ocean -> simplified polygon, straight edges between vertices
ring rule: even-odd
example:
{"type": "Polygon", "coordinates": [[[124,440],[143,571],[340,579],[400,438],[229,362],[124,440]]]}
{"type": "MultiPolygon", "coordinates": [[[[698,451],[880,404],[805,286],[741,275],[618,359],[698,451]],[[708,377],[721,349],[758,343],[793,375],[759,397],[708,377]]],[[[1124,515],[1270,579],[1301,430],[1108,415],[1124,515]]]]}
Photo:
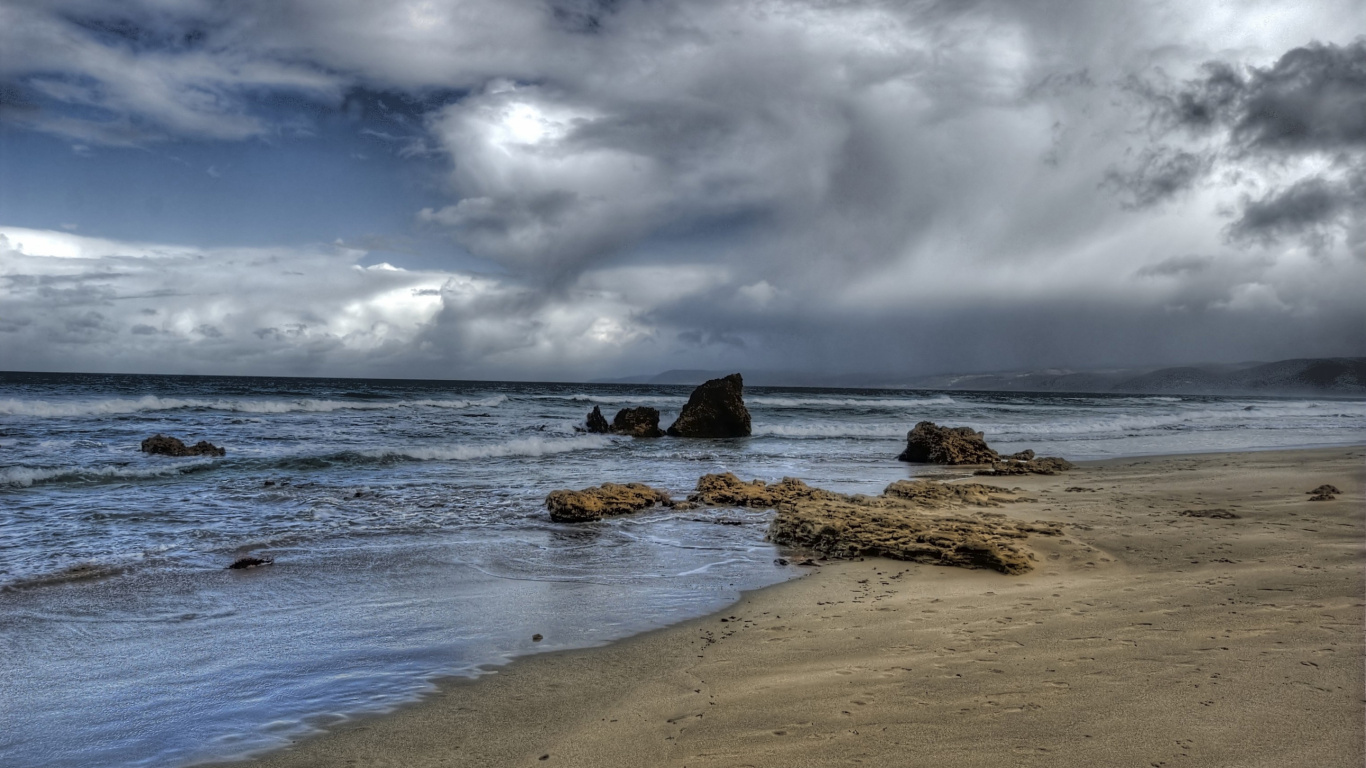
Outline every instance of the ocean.
{"type": "Polygon", "coordinates": [[[178,766],[251,755],[359,714],[381,712],[418,698],[442,676],[484,674],[519,654],[599,644],[719,609],[745,591],[799,575],[764,537],[770,512],[739,510],[658,511],[579,526],[550,523],[542,503],[548,491],[614,482],[647,482],[683,498],[705,472],[733,471],[744,479],[794,476],[832,490],[870,493],[926,469],[896,461],[908,430],[920,420],[984,430],[992,446],[1005,453],[1027,448],[1073,459],[1366,443],[1366,401],[1344,400],[747,388],[755,435],[738,440],[639,439],[576,433],[591,407],[655,406],[668,426],[691,389],[673,386],[60,374],[0,374],[0,766],[178,766]],[[140,441],[158,432],[226,447],[224,458],[173,458],[141,454],[140,441]],[[274,557],[275,565],[243,571],[225,567],[244,554],[274,557]]]}

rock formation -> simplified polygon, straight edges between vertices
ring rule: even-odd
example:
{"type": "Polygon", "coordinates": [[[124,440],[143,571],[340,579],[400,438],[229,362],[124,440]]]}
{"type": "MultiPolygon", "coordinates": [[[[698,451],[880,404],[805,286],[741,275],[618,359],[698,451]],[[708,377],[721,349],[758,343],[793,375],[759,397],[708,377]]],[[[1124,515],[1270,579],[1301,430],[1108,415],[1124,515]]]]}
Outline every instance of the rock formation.
{"type": "Polygon", "coordinates": [[[659,424],[660,415],[657,409],[649,407],[622,408],[615,416],[610,427],[611,432],[635,437],[652,438],[664,436],[664,431],[660,429],[659,424]]]}
{"type": "Polygon", "coordinates": [[[733,474],[728,472],[720,474],[707,474],[698,479],[695,492],[688,497],[688,501],[696,505],[762,508],[775,508],[781,503],[813,498],[836,498],[838,494],[809,486],[802,481],[794,478],[783,478],[780,482],[769,485],[759,479],[746,484],[733,474]]]}
{"type": "Polygon", "coordinates": [[[192,446],[187,446],[178,438],[158,434],[141,442],[141,451],[152,454],[181,457],[192,456],[224,456],[226,452],[224,448],[215,446],[206,441],[201,441],[192,446]]]}
{"type": "Polygon", "coordinates": [[[1036,457],[1035,452],[1028,449],[1006,457],[1001,456],[987,445],[983,434],[968,427],[940,427],[931,422],[919,422],[908,434],[906,449],[897,457],[901,461],[953,465],[992,464],[992,469],[980,470],[974,474],[1001,476],[1036,474],[1050,475],[1073,468],[1073,464],[1057,457],[1036,457]]]}
{"type": "Polygon", "coordinates": [[[986,444],[983,433],[975,431],[968,427],[940,427],[930,421],[921,421],[907,435],[907,447],[897,458],[902,461],[951,465],[992,463],[1000,460],[1000,456],[986,444]]]}
{"type": "Polygon", "coordinates": [[[877,497],[830,495],[780,504],[770,527],[769,538],[777,543],[810,549],[832,557],[876,556],[941,565],[994,569],[1011,575],[1030,571],[1032,556],[1019,545],[1030,534],[1057,535],[1061,531],[1053,524],[1016,522],[996,513],[944,514],[965,507],[986,507],[1023,500],[1009,489],[977,484],[946,484],[927,481],[897,481],[877,497]]]}
{"type": "Polygon", "coordinates": [[[586,422],[586,431],[590,433],[604,434],[610,432],[610,427],[607,421],[601,412],[600,407],[595,405],[592,411],[588,414],[586,422]]]}
{"type": "MultiPolygon", "coordinates": [[[[1042,457],[1037,459],[1017,460],[1012,458],[1000,463],[993,464],[992,468],[987,470],[978,470],[973,474],[987,476],[1005,476],[1034,474],[1051,475],[1074,468],[1073,464],[1063,459],[1056,457],[1042,457]]],[[[1031,457],[1033,452],[1029,450],[1031,457]]]]}
{"type": "Polygon", "coordinates": [[[605,483],[599,487],[580,490],[556,490],[548,495],[545,502],[552,520],[559,522],[586,522],[643,510],[659,504],[672,507],[674,503],[667,493],[639,483],[621,484],[605,483]]]}
{"type": "Polygon", "coordinates": [[[736,373],[723,378],[710,380],[695,389],[675,422],[667,430],[668,435],[681,437],[714,438],[742,437],[751,435],[751,419],[743,401],[743,382],[740,374],[736,373]]]}
{"type": "Polygon", "coordinates": [[[1323,501],[1334,500],[1341,491],[1331,484],[1324,484],[1308,492],[1311,497],[1308,501],[1323,501]]]}

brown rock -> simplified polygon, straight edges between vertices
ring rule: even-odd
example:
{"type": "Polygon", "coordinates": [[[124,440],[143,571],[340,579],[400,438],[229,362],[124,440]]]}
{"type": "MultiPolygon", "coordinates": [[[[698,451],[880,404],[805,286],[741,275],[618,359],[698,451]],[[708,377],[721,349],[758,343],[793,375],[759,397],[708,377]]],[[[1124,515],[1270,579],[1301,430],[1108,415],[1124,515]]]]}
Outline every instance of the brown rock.
{"type": "Polygon", "coordinates": [[[593,410],[588,414],[586,421],[586,431],[590,433],[605,434],[611,431],[608,423],[602,414],[599,406],[594,406],[593,410]]]}
{"type": "Polygon", "coordinates": [[[1057,526],[1045,523],[1016,523],[999,514],[943,514],[949,508],[993,506],[1020,499],[1008,489],[976,484],[945,484],[928,481],[900,481],[889,486],[881,497],[829,495],[835,498],[812,498],[780,504],[768,536],[776,543],[807,548],[832,557],[878,556],[941,565],[994,569],[1011,575],[1031,570],[1031,555],[1019,545],[1030,533],[1059,534],[1057,526]]]}
{"type": "Polygon", "coordinates": [[[839,498],[838,494],[809,486],[802,481],[794,478],[784,478],[779,482],[770,485],[758,479],[745,484],[731,472],[719,474],[707,474],[698,479],[695,492],[689,495],[688,502],[696,505],[762,508],[774,508],[783,502],[812,498],[839,498]]]}
{"type": "Polygon", "coordinates": [[[680,437],[715,438],[743,437],[751,435],[751,417],[743,401],[743,382],[740,374],[736,373],[722,378],[708,381],[695,389],[675,422],[667,430],[668,435],[680,437]]]}
{"type": "Polygon", "coordinates": [[[966,427],[951,428],[938,426],[931,422],[921,421],[908,433],[906,449],[897,457],[902,461],[953,465],[994,463],[1000,461],[1000,456],[986,444],[983,434],[966,427]]]}
{"type": "Polygon", "coordinates": [[[546,503],[551,519],[558,522],[585,522],[639,511],[660,504],[671,507],[674,503],[667,493],[639,483],[623,484],[605,483],[599,487],[580,490],[555,490],[547,496],[546,503]]]}
{"type": "Polygon", "coordinates": [[[657,409],[648,407],[620,409],[614,418],[610,427],[611,432],[635,437],[650,438],[662,437],[665,433],[659,426],[660,415],[657,409]]]}
{"type": "Polygon", "coordinates": [[[177,438],[158,434],[141,442],[141,451],[152,454],[181,457],[192,456],[224,456],[226,452],[224,448],[217,447],[206,441],[201,441],[192,446],[187,446],[177,438]]]}
{"type": "MultiPolygon", "coordinates": [[[[1058,457],[1043,457],[1029,460],[1017,460],[1009,459],[1004,462],[994,464],[990,470],[978,470],[973,474],[987,476],[1005,476],[1034,474],[1051,475],[1074,468],[1073,464],[1058,457]]],[[[1033,451],[1027,451],[1031,456],[1033,451]]]]}
{"type": "Polygon", "coordinates": [[[1179,511],[1179,515],[1188,517],[1214,519],[1240,519],[1239,515],[1226,509],[1218,508],[1211,509],[1190,509],[1179,511]]]}
{"type": "Polygon", "coordinates": [[[1323,501],[1334,500],[1337,494],[1342,492],[1334,486],[1329,484],[1324,484],[1308,492],[1311,496],[1310,501],[1323,501]]]}

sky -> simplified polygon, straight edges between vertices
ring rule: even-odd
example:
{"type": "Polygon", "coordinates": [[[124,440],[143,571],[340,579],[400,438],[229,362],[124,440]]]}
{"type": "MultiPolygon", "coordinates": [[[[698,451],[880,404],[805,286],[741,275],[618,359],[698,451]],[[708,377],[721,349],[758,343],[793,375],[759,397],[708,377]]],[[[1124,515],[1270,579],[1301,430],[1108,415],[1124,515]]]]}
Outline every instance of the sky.
{"type": "Polygon", "coordinates": [[[355,0],[0,0],[0,369],[470,379],[583,380],[683,368],[896,376],[1013,369],[1117,367],[1366,355],[1366,0],[1182,2],[1063,0],[744,0],[419,0],[378,3],[355,0]]]}

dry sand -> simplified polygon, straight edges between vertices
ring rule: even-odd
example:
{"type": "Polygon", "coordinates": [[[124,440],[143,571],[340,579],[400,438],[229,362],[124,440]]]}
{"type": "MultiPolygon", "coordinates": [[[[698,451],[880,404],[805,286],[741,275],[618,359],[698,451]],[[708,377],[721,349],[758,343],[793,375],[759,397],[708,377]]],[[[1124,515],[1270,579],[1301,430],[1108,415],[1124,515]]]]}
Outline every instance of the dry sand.
{"type": "Polygon", "coordinates": [[[260,760],[259,766],[837,766],[1363,766],[1364,521],[1362,448],[1145,458],[1086,464],[1063,475],[1003,479],[1038,499],[998,510],[1020,520],[1047,519],[1067,524],[1063,537],[1030,537],[1036,570],[1020,576],[881,560],[830,563],[803,578],[750,594],[722,613],[599,648],[527,657],[473,682],[449,682],[427,700],[389,715],[353,721],[260,760]],[[1326,482],[1343,491],[1334,501],[1309,502],[1306,492],[1326,482]],[[1226,510],[1237,518],[1184,516],[1183,510],[1226,510]]]}

